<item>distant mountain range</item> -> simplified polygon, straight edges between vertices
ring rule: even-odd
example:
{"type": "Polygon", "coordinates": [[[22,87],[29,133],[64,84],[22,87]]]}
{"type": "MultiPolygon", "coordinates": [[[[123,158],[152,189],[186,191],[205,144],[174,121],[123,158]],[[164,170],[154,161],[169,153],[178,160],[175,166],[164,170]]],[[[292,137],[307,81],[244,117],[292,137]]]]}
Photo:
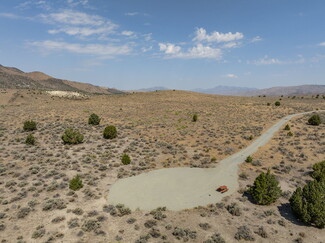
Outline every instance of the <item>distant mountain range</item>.
{"type": "MultiPolygon", "coordinates": [[[[325,94],[325,85],[305,85],[295,86],[275,87],[263,89],[251,88],[246,87],[224,86],[219,85],[213,88],[207,89],[200,89],[200,88],[189,90],[195,92],[209,94],[221,95],[242,96],[258,96],[262,95],[269,96],[274,96],[287,95],[285,96],[302,95],[325,94]]],[[[153,88],[142,89],[137,91],[146,92],[161,90],[170,90],[165,87],[151,87],[153,88]]]]}
{"type": "Polygon", "coordinates": [[[165,90],[169,90],[169,89],[164,87],[158,86],[157,87],[145,88],[137,90],[138,91],[147,92],[156,91],[165,90]]]}
{"type": "Polygon", "coordinates": [[[224,95],[238,95],[242,93],[251,91],[255,91],[258,89],[254,88],[241,87],[227,86],[216,86],[216,87],[209,89],[196,89],[190,90],[196,92],[209,94],[224,95]]]}
{"type": "Polygon", "coordinates": [[[325,94],[325,85],[302,85],[298,86],[293,86],[275,87],[250,91],[240,93],[240,95],[247,96],[258,96],[260,95],[273,96],[286,95],[284,96],[302,95],[323,94],[325,94]]]}
{"type": "MultiPolygon", "coordinates": [[[[70,91],[99,94],[122,94],[128,92],[115,89],[96,86],[91,84],[65,80],[55,78],[41,72],[24,72],[14,67],[7,67],[0,65],[0,88],[15,89],[53,90],[70,91]]],[[[285,95],[287,96],[300,95],[325,94],[325,85],[302,85],[298,86],[275,87],[264,89],[249,88],[245,87],[223,86],[219,86],[209,89],[194,89],[189,91],[209,94],[243,96],[260,96],[258,95],[273,96],[285,95]]],[[[169,88],[157,86],[159,87],[154,87],[136,90],[142,92],[147,92],[159,90],[169,90],[169,88]]]]}
{"type": "Polygon", "coordinates": [[[90,84],[59,79],[54,78],[48,75],[41,72],[31,72],[27,73],[20,70],[14,67],[7,67],[0,65],[0,88],[15,89],[23,89],[46,90],[50,90],[71,91],[87,93],[112,94],[119,94],[124,92],[114,89],[106,88],[97,86],[90,84]]]}

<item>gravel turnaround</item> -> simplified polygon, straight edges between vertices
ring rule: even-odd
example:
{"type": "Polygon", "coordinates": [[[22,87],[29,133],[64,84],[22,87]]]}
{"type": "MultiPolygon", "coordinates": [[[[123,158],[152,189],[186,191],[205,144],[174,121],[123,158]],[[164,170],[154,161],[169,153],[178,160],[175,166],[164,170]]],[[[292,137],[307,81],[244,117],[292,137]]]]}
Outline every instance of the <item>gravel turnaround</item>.
{"type": "Polygon", "coordinates": [[[108,196],[108,203],[113,204],[121,203],[133,210],[139,209],[142,210],[150,210],[164,206],[171,210],[180,210],[193,208],[199,206],[205,206],[209,204],[220,202],[222,198],[231,194],[239,189],[238,178],[238,165],[245,161],[246,157],[252,154],[269,141],[275,133],[293,117],[310,113],[324,111],[320,110],[289,115],[280,120],[254,141],[249,146],[242,150],[219,162],[215,168],[202,169],[200,168],[169,168],[156,170],[136,176],[117,180],[111,187],[108,196]],[[225,184],[230,190],[224,193],[217,192],[216,188],[225,184]]]}

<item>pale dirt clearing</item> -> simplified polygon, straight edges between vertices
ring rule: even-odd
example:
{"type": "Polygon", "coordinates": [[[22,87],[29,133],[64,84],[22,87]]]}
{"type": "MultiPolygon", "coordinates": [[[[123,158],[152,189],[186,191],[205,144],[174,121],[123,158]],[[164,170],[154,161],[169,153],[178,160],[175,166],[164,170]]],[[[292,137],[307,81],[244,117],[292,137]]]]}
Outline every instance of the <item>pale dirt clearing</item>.
{"type": "Polygon", "coordinates": [[[246,157],[254,153],[271,139],[274,133],[284,126],[287,121],[296,116],[311,113],[316,111],[307,112],[289,115],[283,118],[270,128],[246,148],[221,161],[215,168],[206,169],[192,168],[170,168],[157,170],[131,177],[118,180],[110,189],[107,201],[111,204],[116,204],[121,203],[133,210],[139,209],[142,210],[150,210],[164,206],[171,210],[179,210],[192,208],[218,202],[224,197],[230,195],[238,189],[238,165],[244,161],[246,157]],[[229,191],[223,194],[216,191],[216,188],[222,185],[229,186],[229,191]]]}
{"type": "Polygon", "coordinates": [[[87,96],[83,94],[77,92],[67,91],[46,91],[46,93],[52,96],[62,97],[69,98],[86,98],[87,96]]]}

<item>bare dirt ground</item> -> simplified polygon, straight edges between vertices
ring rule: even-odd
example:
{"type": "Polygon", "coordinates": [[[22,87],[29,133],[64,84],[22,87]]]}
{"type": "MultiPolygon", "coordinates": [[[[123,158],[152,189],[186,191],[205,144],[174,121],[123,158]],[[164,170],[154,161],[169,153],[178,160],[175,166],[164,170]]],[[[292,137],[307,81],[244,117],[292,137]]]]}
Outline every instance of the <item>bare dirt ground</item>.
{"type": "Polygon", "coordinates": [[[228,242],[237,241],[234,237],[240,226],[246,225],[256,242],[324,242],[324,230],[304,226],[293,218],[288,206],[288,197],[297,185],[303,185],[312,164],[324,159],[324,124],[317,127],[307,126],[305,116],[291,121],[293,137],[286,136],[287,131],[279,131],[272,141],[253,155],[255,163],[243,164],[239,173],[240,189],[221,203],[198,208],[178,211],[161,210],[147,211],[131,211],[121,205],[113,206],[107,203],[110,187],[119,178],[124,178],[161,168],[180,167],[205,168],[215,167],[219,161],[243,148],[279,119],[289,114],[324,108],[324,100],[314,98],[260,97],[252,98],[216,96],[177,91],[169,91],[113,96],[93,96],[89,99],[75,100],[49,96],[41,91],[0,91],[0,239],[5,242],[205,242],[218,232],[228,242]],[[269,168],[279,177],[282,189],[288,193],[274,205],[263,207],[254,205],[244,191],[247,184],[251,184],[259,171],[269,168]],[[64,145],[60,138],[67,127],[77,128],[85,137],[84,143],[77,145],[64,145]],[[37,146],[27,146],[24,142],[29,133],[23,132],[23,121],[34,119],[38,124],[38,129],[33,133],[37,140],[37,146]],[[105,125],[115,125],[118,130],[118,139],[106,140],[101,136],[105,125]],[[85,186],[75,193],[68,188],[68,181],[78,173],[81,177],[85,186]],[[93,112],[102,117],[101,125],[97,126],[87,125],[88,117],[93,112]],[[121,165],[121,155],[125,152],[129,154],[132,161],[130,165],[121,165]],[[192,122],[192,114],[198,114],[198,122],[192,122]],[[275,107],[274,102],[280,99],[281,106],[275,107]]]}

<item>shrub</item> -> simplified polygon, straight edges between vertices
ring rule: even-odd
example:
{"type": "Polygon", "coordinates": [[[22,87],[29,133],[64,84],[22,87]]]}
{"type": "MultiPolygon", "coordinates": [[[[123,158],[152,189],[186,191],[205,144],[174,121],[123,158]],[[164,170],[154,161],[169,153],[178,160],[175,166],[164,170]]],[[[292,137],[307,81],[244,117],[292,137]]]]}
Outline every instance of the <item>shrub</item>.
{"type": "Polygon", "coordinates": [[[287,136],[293,136],[293,134],[290,130],[287,134],[287,136]]]}
{"type": "Polygon", "coordinates": [[[66,204],[64,200],[62,199],[48,199],[43,205],[43,206],[42,210],[45,211],[50,211],[58,209],[59,210],[66,208],[66,204]]]}
{"type": "Polygon", "coordinates": [[[197,114],[194,114],[192,118],[192,121],[195,122],[199,119],[198,118],[197,114]]]}
{"type": "Polygon", "coordinates": [[[312,116],[308,119],[308,124],[316,126],[320,125],[321,121],[320,116],[316,114],[312,116]]]}
{"type": "Polygon", "coordinates": [[[251,156],[248,156],[245,160],[245,162],[250,163],[254,160],[253,159],[251,156]]]}
{"type": "Polygon", "coordinates": [[[290,199],[290,203],[292,210],[297,217],[304,222],[308,224],[315,225],[316,227],[323,228],[325,227],[325,180],[321,180],[319,181],[315,180],[307,183],[303,188],[299,187],[296,190],[293,194],[290,199]]]}
{"type": "Polygon", "coordinates": [[[284,129],[285,130],[289,131],[290,130],[290,126],[287,124],[284,129]]]}
{"type": "Polygon", "coordinates": [[[256,232],[255,230],[255,233],[263,238],[267,238],[268,236],[268,235],[264,228],[262,227],[264,226],[260,226],[256,232]]]}
{"type": "Polygon", "coordinates": [[[240,179],[245,180],[249,179],[248,178],[248,177],[247,173],[243,172],[239,174],[240,179]]]}
{"type": "Polygon", "coordinates": [[[126,165],[130,164],[131,160],[129,156],[130,155],[124,154],[123,153],[121,160],[121,162],[125,165],[126,165]]]}
{"type": "Polygon", "coordinates": [[[255,241],[254,235],[253,237],[251,230],[248,227],[244,225],[239,227],[237,232],[234,237],[236,240],[240,240],[242,239],[246,241],[255,241]]]}
{"type": "Polygon", "coordinates": [[[35,137],[31,134],[29,134],[26,139],[25,142],[27,145],[35,145],[36,141],[35,137]]]}
{"type": "Polygon", "coordinates": [[[113,139],[117,137],[117,131],[115,126],[107,126],[104,130],[103,135],[105,139],[113,139]]]}
{"type": "Polygon", "coordinates": [[[314,170],[312,174],[312,177],[318,181],[323,180],[325,180],[325,159],[324,161],[317,163],[313,165],[313,170],[314,170]]]}
{"type": "Polygon", "coordinates": [[[110,205],[106,206],[108,207],[103,206],[105,207],[105,211],[109,213],[110,213],[111,216],[118,217],[116,216],[122,217],[126,215],[127,215],[131,214],[131,210],[123,204],[117,204],[116,206],[110,205]]]}
{"type": "Polygon", "coordinates": [[[268,170],[266,174],[263,172],[255,179],[254,184],[250,189],[250,193],[257,204],[264,205],[268,205],[274,202],[280,197],[282,192],[281,189],[278,184],[279,184],[274,175],[270,174],[270,170],[268,170]]]}
{"type": "Polygon", "coordinates": [[[31,121],[25,121],[23,126],[23,130],[26,131],[33,131],[37,129],[37,125],[35,121],[29,120],[31,121]]]}
{"type": "Polygon", "coordinates": [[[90,220],[87,220],[83,223],[82,228],[83,231],[88,231],[86,232],[94,231],[99,228],[100,228],[100,224],[97,220],[93,219],[88,219],[90,220]]]}
{"type": "Polygon", "coordinates": [[[240,208],[237,203],[232,203],[226,207],[229,213],[234,216],[240,216],[242,213],[240,208]]]}
{"type": "Polygon", "coordinates": [[[33,233],[32,236],[33,240],[34,239],[40,238],[44,236],[46,232],[46,230],[45,230],[43,225],[40,226],[39,225],[33,233]]]}
{"type": "Polygon", "coordinates": [[[88,120],[88,124],[93,125],[99,125],[100,121],[101,120],[99,116],[93,113],[93,114],[90,115],[88,120]]]}
{"type": "Polygon", "coordinates": [[[67,128],[61,138],[65,144],[79,144],[83,142],[84,136],[80,133],[77,131],[70,128],[67,128]]]}
{"type": "Polygon", "coordinates": [[[204,243],[226,243],[226,242],[222,236],[218,233],[216,233],[212,235],[209,240],[204,241],[204,243]]]}
{"type": "Polygon", "coordinates": [[[282,104],[278,101],[276,101],[275,104],[275,106],[280,106],[282,104]]]}
{"type": "Polygon", "coordinates": [[[79,175],[77,175],[72,179],[70,180],[69,184],[69,188],[74,191],[76,191],[82,188],[83,186],[82,180],[81,179],[79,175]]]}
{"type": "Polygon", "coordinates": [[[272,103],[267,103],[267,106],[270,106],[271,104],[272,103]]]}

